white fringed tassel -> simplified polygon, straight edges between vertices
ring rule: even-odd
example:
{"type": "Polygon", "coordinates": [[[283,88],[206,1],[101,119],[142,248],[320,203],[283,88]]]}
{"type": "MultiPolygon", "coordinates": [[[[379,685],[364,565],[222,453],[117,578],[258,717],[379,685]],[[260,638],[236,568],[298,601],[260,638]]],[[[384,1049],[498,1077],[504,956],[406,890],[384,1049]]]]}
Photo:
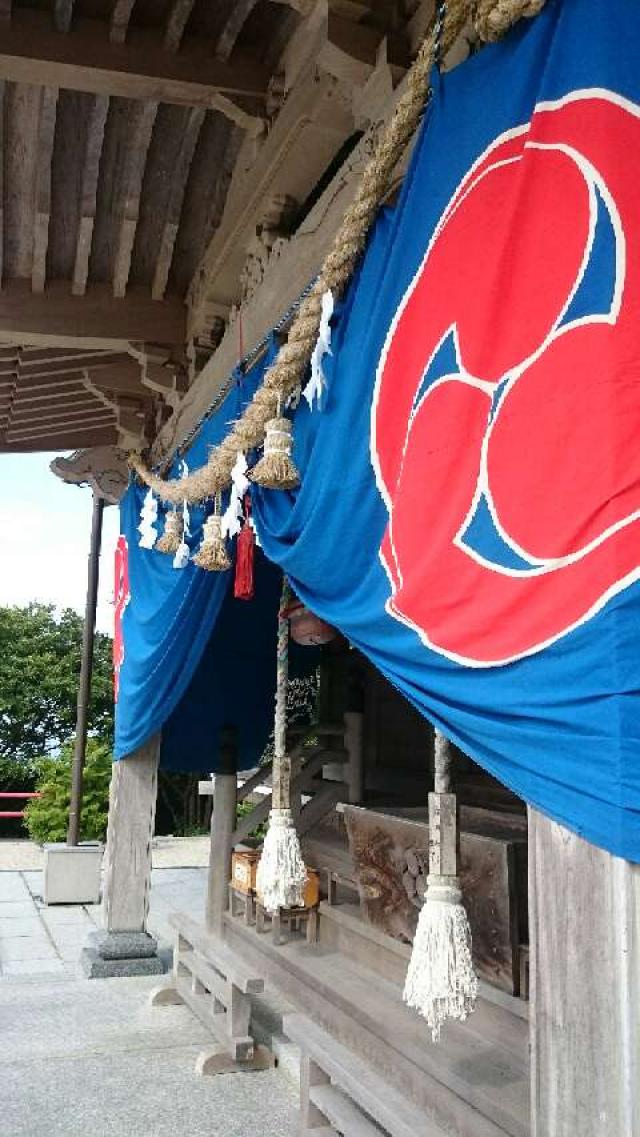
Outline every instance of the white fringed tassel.
{"type": "Polygon", "coordinates": [[[286,704],[288,684],[288,649],[289,627],[286,611],[292,595],[285,579],[278,621],[276,698],[274,732],[273,805],[256,877],[256,888],[260,901],[269,912],[275,912],[281,907],[302,907],[307,874],[290,807],[291,761],[286,755],[286,704]]]}
{"type": "Polygon", "coordinates": [[[304,893],[307,876],[307,871],[302,856],[300,844],[290,809],[273,809],[270,814],[268,831],[265,838],[256,878],[256,888],[262,904],[268,912],[275,912],[280,908],[301,907],[304,902],[304,893]]]}
{"type": "Polygon", "coordinates": [[[477,980],[472,963],[471,934],[457,872],[456,800],[454,794],[449,792],[452,748],[450,742],[439,732],[435,734],[435,771],[434,792],[429,794],[429,872],[424,905],[420,914],[403,993],[404,1001],[423,1015],[431,1029],[433,1041],[438,1041],[443,1023],[448,1020],[464,1021],[474,1009],[477,996],[477,980]]]}
{"type": "Polygon", "coordinates": [[[403,993],[405,1002],[422,1014],[431,1029],[433,1041],[438,1041],[443,1023],[448,1020],[464,1021],[474,1009],[477,996],[477,978],[473,969],[471,953],[471,933],[457,877],[435,876],[428,875],[427,891],[419,919],[403,993]]]}

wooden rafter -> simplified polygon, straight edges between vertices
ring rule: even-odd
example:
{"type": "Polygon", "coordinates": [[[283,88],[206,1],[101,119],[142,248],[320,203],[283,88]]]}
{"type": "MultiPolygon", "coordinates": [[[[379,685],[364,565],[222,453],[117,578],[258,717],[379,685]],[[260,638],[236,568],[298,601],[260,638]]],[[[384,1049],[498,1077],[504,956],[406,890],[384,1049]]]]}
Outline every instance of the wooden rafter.
{"type": "Polygon", "coordinates": [[[129,277],[134,240],[138,222],[143,179],[147,156],[158,109],[158,102],[147,101],[135,107],[132,134],[129,144],[124,180],[122,199],[119,206],[119,225],[113,277],[113,291],[115,297],[124,297],[129,277]]]}
{"type": "Polygon", "coordinates": [[[270,76],[267,68],[254,59],[235,59],[233,64],[211,58],[202,42],[196,39],[185,41],[179,53],[162,50],[153,32],[136,28],[126,44],[106,41],[100,21],[78,19],[68,35],[58,35],[39,11],[19,10],[3,33],[0,42],[0,78],[19,83],[39,84],[107,96],[158,101],[219,110],[242,125],[250,128],[262,110],[270,76]]]}
{"type": "Polygon", "coordinates": [[[51,207],[51,167],[53,151],[58,93],[57,88],[43,87],[41,93],[38,135],[38,153],[36,175],[35,210],[32,273],[32,290],[41,293],[44,289],[46,277],[46,259],[49,235],[49,226],[51,207]]]}
{"type": "Polygon", "coordinates": [[[82,179],[80,219],[78,229],[72,287],[72,293],[77,296],[84,294],[86,290],[92,239],[95,220],[98,179],[109,100],[107,96],[95,96],[87,127],[87,138],[82,179]]]}
{"type": "Polygon", "coordinates": [[[224,61],[228,60],[247,19],[257,4],[258,0],[236,0],[230,11],[224,26],[219,34],[215,49],[215,56],[219,59],[224,61]]]}
{"type": "Polygon", "coordinates": [[[110,26],[110,41],[116,43],[123,43],[126,38],[130,19],[135,0],[115,0],[112,11],[110,26]]]}
{"type": "Polygon", "coordinates": [[[188,176],[199,134],[205,118],[205,111],[201,108],[192,108],[189,113],[186,127],[182,136],[180,148],[173,174],[168,206],[163,228],[161,242],[156,262],[152,287],[152,296],[154,300],[162,299],[165,293],[177,235],[188,176]]]}
{"type": "MultiPolygon", "coordinates": [[[[73,433],[77,435],[88,427],[97,428],[107,428],[115,426],[115,414],[106,407],[91,414],[57,422],[43,421],[38,426],[22,427],[18,429],[8,428],[5,433],[5,439],[7,443],[34,442],[38,441],[42,443],[43,438],[52,438],[65,433],[69,435],[73,433]]],[[[45,449],[41,444],[37,449],[45,449]]]]}
{"type": "Polygon", "coordinates": [[[10,279],[0,291],[0,336],[18,343],[49,344],[56,346],[91,346],[98,349],[127,350],[130,343],[149,341],[183,345],[185,341],[185,310],[182,301],[176,297],[154,302],[146,291],[130,289],[126,302],[113,297],[109,286],[95,285],[82,297],[72,297],[65,281],[50,281],[44,294],[33,294],[27,281],[10,279]]]}
{"type": "Polygon", "coordinates": [[[176,52],[180,46],[185,30],[188,21],[194,6],[195,0],[173,0],[166,25],[163,45],[166,50],[176,52]]]}
{"type": "Polygon", "coordinates": [[[54,26],[57,32],[62,33],[67,33],[70,28],[73,12],[74,0],[55,0],[54,7],[54,26]]]}

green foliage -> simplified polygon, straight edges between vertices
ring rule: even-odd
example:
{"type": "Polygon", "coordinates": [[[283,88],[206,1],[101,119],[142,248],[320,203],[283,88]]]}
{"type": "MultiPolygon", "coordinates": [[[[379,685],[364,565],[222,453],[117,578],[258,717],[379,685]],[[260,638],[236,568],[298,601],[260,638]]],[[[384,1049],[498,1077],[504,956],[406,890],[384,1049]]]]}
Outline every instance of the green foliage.
{"type": "MultiPolygon", "coordinates": [[[[245,801],[237,803],[236,814],[237,821],[251,813],[255,807],[252,803],[245,801]]],[[[268,827],[266,822],[262,822],[254,829],[250,832],[249,837],[263,841],[268,827]]]]}
{"type": "MultiPolygon", "coordinates": [[[[26,812],[25,823],[31,838],[39,843],[50,842],[60,842],[66,840],[69,815],[73,746],[71,742],[64,745],[58,757],[48,757],[41,760],[37,788],[42,796],[29,802],[26,812]]],[[[89,739],[87,745],[80,833],[82,840],[103,840],[106,835],[112,757],[110,745],[97,739],[89,739]]]]}
{"type": "MultiPolygon", "coordinates": [[[[33,603],[25,607],[0,607],[0,757],[31,761],[46,753],[57,751],[74,733],[83,623],[82,617],[67,608],[56,618],[54,606],[33,603]]],[[[94,665],[89,720],[89,733],[111,739],[113,730],[112,661],[111,639],[99,632],[95,638],[94,665]]]]}

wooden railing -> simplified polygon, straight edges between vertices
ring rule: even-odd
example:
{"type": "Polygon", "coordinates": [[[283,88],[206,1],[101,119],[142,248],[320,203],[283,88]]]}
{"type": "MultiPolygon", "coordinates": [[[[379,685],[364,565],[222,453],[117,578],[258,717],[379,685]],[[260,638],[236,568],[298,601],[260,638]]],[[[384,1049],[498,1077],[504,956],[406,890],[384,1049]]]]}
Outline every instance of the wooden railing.
{"type": "MultiPolygon", "coordinates": [[[[41,795],[37,792],[0,792],[0,801],[7,799],[18,800],[39,798],[41,795]]],[[[0,819],[24,819],[24,808],[19,811],[0,811],[0,819]]]]}
{"type": "MultiPolygon", "coordinates": [[[[336,806],[339,801],[361,801],[362,756],[361,751],[361,732],[352,728],[346,715],[344,723],[323,723],[292,730],[288,733],[289,753],[292,765],[291,806],[299,835],[303,836],[336,806]],[[338,780],[323,777],[324,768],[332,765],[340,766],[344,775],[338,780]]],[[[269,789],[272,773],[272,763],[265,763],[238,786],[236,775],[216,775],[214,782],[200,782],[200,793],[213,794],[212,830],[207,902],[207,926],[220,933],[227,904],[232,850],[267,820],[272,806],[272,795],[269,789]],[[251,810],[238,818],[237,805],[250,799],[264,787],[264,791],[251,810]]]]}
{"type": "MultiPolygon", "coordinates": [[[[301,836],[341,799],[348,795],[348,787],[344,781],[329,781],[322,778],[322,768],[333,763],[346,764],[350,757],[343,745],[336,745],[336,740],[344,742],[344,726],[336,724],[320,724],[305,728],[290,752],[292,765],[291,800],[298,831],[301,836]],[[308,797],[307,801],[303,804],[302,797],[308,797]]],[[[232,835],[232,845],[237,844],[243,840],[268,818],[272,803],[272,794],[264,795],[251,812],[245,814],[238,822],[232,835]]],[[[256,790],[270,781],[273,763],[267,763],[259,768],[245,783],[237,788],[236,802],[244,801],[256,790]]]]}

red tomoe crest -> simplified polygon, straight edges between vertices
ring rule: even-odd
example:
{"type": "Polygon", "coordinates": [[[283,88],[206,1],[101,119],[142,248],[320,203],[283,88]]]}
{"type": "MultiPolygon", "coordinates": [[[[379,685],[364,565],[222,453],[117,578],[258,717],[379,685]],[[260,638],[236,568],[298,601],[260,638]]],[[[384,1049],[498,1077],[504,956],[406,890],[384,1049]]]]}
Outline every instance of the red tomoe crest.
{"type": "Polygon", "coordinates": [[[114,675],[114,698],[117,703],[119,691],[119,679],[120,669],[124,660],[125,650],[122,625],[122,618],[126,607],[130,599],[128,564],[128,547],[126,537],[120,534],[117,542],[115,552],[114,591],[114,630],[113,653],[114,675]]]}
{"type": "Polygon", "coordinates": [[[380,359],[372,414],[371,453],[377,481],[390,517],[379,553],[392,585],[387,611],[414,629],[428,646],[450,658],[478,667],[505,663],[540,650],[591,618],[606,602],[640,576],[640,210],[640,108],[601,89],[574,92],[558,102],[538,104],[531,122],[499,137],[464,178],[439,221],[425,257],[394,318],[380,359]],[[493,531],[492,545],[475,541],[479,519],[493,531]]]}

